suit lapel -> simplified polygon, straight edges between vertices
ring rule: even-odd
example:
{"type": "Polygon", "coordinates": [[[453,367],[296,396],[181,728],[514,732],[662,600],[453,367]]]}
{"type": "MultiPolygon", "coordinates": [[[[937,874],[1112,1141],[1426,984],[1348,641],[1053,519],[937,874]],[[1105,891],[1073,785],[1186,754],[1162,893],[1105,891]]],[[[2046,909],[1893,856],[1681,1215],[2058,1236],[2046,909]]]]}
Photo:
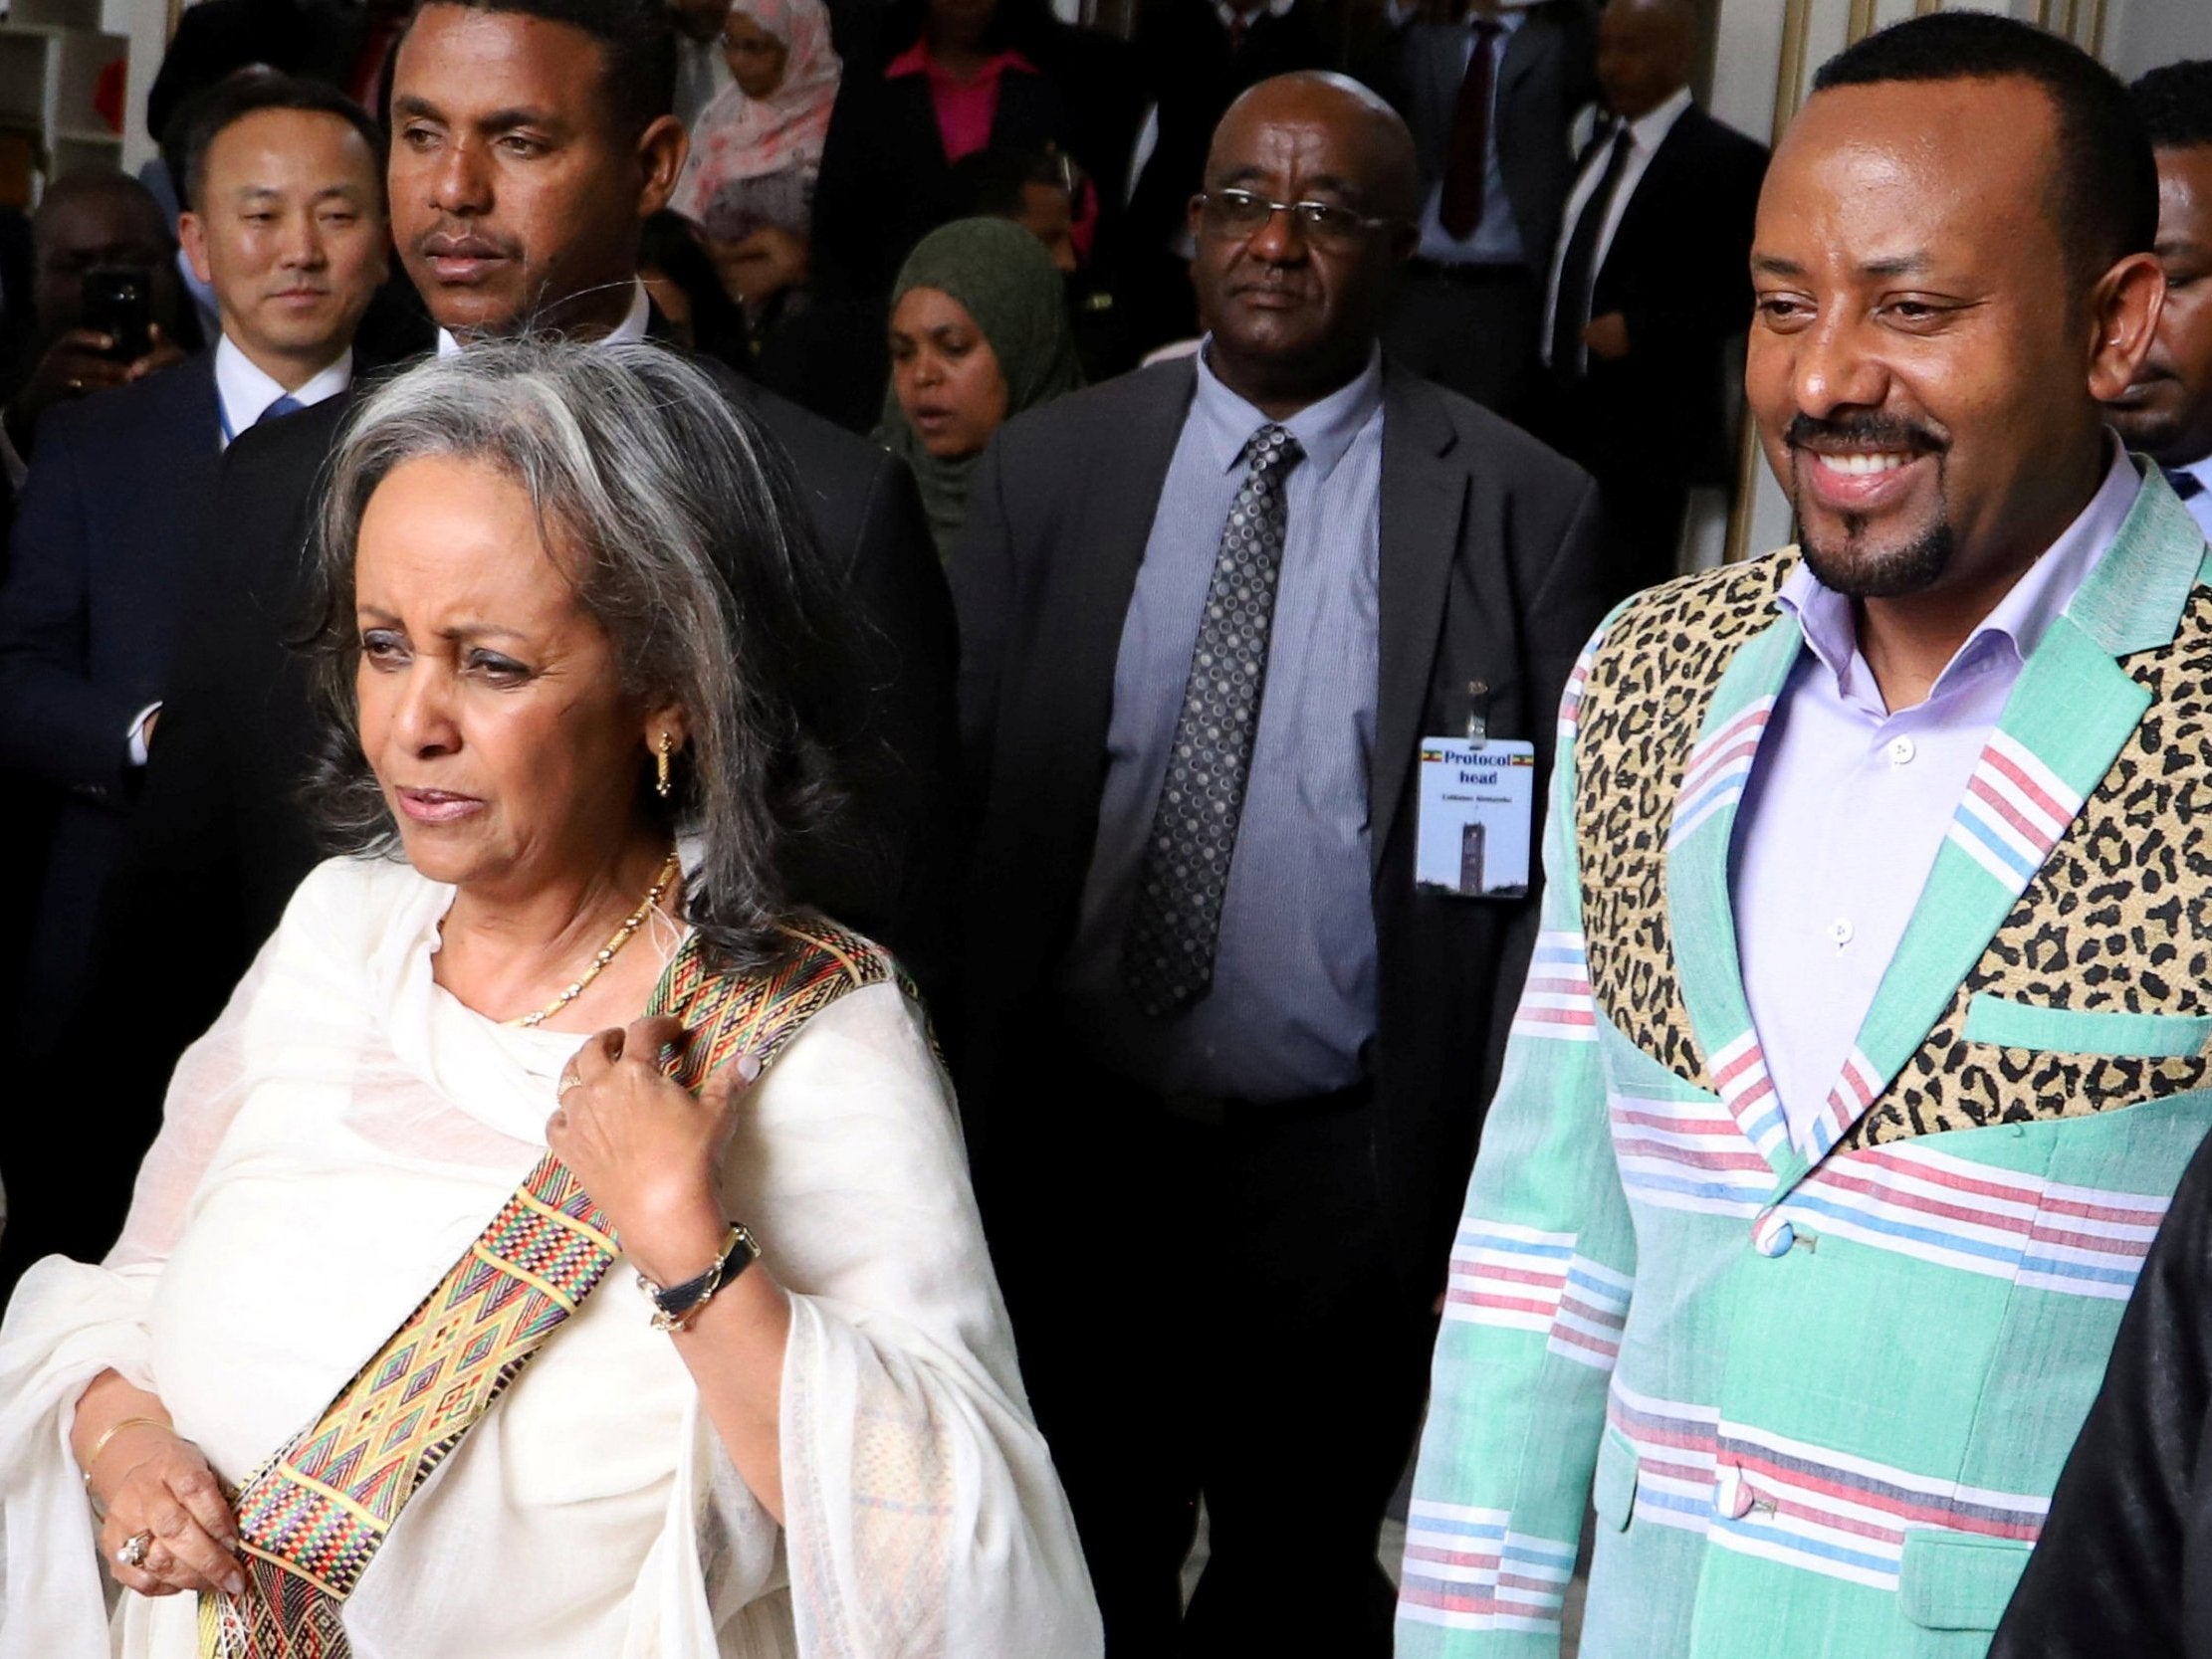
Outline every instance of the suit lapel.
{"type": "Polygon", "coordinates": [[[1920,1047],[1997,931],[2112,765],[2149,706],[2150,695],[2114,658],[2169,643],[2206,553],[2204,537],[2152,468],[2113,545],[2030,655],[1959,802],[1929,877],[1844,1067],[1812,1127],[1811,1162],[1825,1158],[1920,1047]]]}
{"type": "Polygon", "coordinates": [[[1379,870],[1418,743],[1446,605],[1447,585],[1460,542],[1469,481],[1462,469],[1435,465],[1456,442],[1456,433],[1430,388],[1411,374],[1386,365],[1378,548],[1379,619],[1378,696],[1374,749],[1370,756],[1371,866],[1379,870]]]}
{"type": "MultiPolygon", "coordinates": [[[[1105,755],[1121,635],[1170,465],[1197,385],[1195,365],[1188,360],[1141,373],[1135,379],[1147,396],[1142,409],[1121,408],[1115,416],[1127,424],[1107,440],[1124,446],[1115,460],[1103,447],[1091,460],[1080,527],[1066,556],[1055,556],[1049,568],[1050,589],[1036,614],[1056,622],[1037,659],[1037,685],[1055,688],[1030,717],[1049,724],[1054,747],[1069,755],[1105,755]]],[[[1064,796],[1058,820],[1082,825],[1085,838],[1094,835],[1104,768],[1072,764],[1056,769],[1064,796]]]]}
{"type": "Polygon", "coordinates": [[[1729,878],[1729,856],[1737,810],[1777,699],[1801,651],[1803,637],[1795,616],[1785,612],[1734,653],[1716,689],[1684,767],[1668,832],[1665,859],[1668,923],[1681,994],[1715,1091],[1744,1135],[1781,1179],[1794,1179],[1806,1166],[1790,1142],[1784,1118],[1761,1054],[1741,980],[1729,878]]]}

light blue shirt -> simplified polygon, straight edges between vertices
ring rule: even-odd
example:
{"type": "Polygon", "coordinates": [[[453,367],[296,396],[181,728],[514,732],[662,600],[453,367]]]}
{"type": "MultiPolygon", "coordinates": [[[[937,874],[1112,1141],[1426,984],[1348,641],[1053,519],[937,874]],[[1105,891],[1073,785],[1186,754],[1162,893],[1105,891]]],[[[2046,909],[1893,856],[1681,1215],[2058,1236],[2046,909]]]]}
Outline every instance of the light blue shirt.
{"type": "Polygon", "coordinates": [[[2204,531],[2208,538],[2212,540],[2212,456],[2207,456],[2173,471],[2186,473],[2197,479],[2203,487],[2183,504],[2204,531]]]}
{"type": "Polygon", "coordinates": [[[1784,584],[1777,600],[1800,619],[1806,643],[1769,719],[1733,829],[1731,887],[1742,981],[1763,1055],[1793,1140],[1801,1146],[1839,1077],[1925,884],[1971,774],[2029,656],[2109,548],[2141,486],[2138,475],[2115,443],[2105,479],[2089,506],[1972,632],[1916,707],[1891,714],[1858,645],[1853,601],[1821,584],[1802,563],[1784,584]]]}
{"type": "MultiPolygon", "coordinates": [[[[1442,170],[1431,188],[1420,219],[1420,257],[1442,263],[1512,264],[1524,262],[1525,252],[1507,194],[1498,151],[1497,98],[1504,59],[1512,39],[1525,21],[1525,11],[1501,10],[1493,20],[1499,27],[1489,46],[1492,56],[1491,106],[1484,163],[1484,191],[1481,217],[1466,239],[1453,238],[1441,225],[1442,170]]],[[[1422,54],[1450,54],[1462,76],[1473,51],[1474,34],[1471,23],[1446,25],[1418,23],[1407,25],[1412,51],[1422,54]]]]}
{"type": "Polygon", "coordinates": [[[1268,418],[1217,380],[1200,352],[1194,400],[1170,465],[1121,635],[1098,829],[1062,989],[1103,1062],[1155,1089],[1269,1101],[1333,1092],[1362,1080],[1362,1050],[1376,1029],[1377,949],[1371,896],[1368,776],[1375,731],[1379,654],[1378,562],[1383,414],[1380,352],[1349,385],[1282,422],[1305,452],[1285,480],[1286,532],[1250,772],[1223,903],[1211,992],[1181,1015],[1155,1021],[1136,1010],[1121,986],[1120,948],[1142,855],[1158,803],[1222,529],[1246,471],[1240,453],[1268,418]]]}

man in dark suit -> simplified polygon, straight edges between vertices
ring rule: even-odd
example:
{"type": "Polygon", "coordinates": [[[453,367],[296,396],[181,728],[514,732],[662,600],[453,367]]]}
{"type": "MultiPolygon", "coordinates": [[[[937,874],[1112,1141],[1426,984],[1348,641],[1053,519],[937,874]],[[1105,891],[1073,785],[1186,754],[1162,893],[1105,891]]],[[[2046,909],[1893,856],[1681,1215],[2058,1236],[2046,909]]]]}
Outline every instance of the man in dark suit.
{"type": "Polygon", "coordinates": [[[1124,217],[1117,288],[1133,345],[1141,352],[1200,331],[1188,269],[1189,252],[1184,223],[1190,196],[1200,188],[1212,132],[1234,98],[1253,85],[1278,75],[1331,66],[1335,59],[1319,22],[1320,0],[1159,0],[1141,12],[1133,42],[1136,62],[1153,104],[1151,148],[1134,180],[1124,217]]]}
{"type": "MultiPolygon", "coordinates": [[[[21,500],[8,582],[0,591],[0,765],[62,796],[11,1046],[28,1066],[48,1065],[84,985],[101,896],[118,853],[159,711],[197,532],[213,496],[221,457],[235,434],[341,395],[351,376],[353,332],[389,264],[378,127],[339,92],[276,75],[229,85],[199,108],[186,144],[184,250],[215,295],[223,330],[211,352],[47,415],[21,500]]],[[[25,1206],[59,1195],[51,1185],[17,1178],[15,1233],[26,1230],[25,1206]]],[[[16,1177],[39,1143],[23,1140],[0,1149],[0,1166],[16,1177]]]]}
{"type": "MultiPolygon", "coordinates": [[[[649,311],[635,273],[640,225],[666,202],[686,145],[671,109],[675,58],[659,0],[507,0],[496,9],[436,0],[416,13],[395,60],[389,196],[400,255],[441,328],[440,350],[535,324],[582,338],[637,339],[649,331],[649,311]]],[[[192,597],[131,842],[103,931],[101,980],[114,996],[151,976],[165,988],[130,1039],[136,1061],[120,1108],[143,1114],[179,1048],[212,1017],[318,854],[295,796],[317,736],[302,666],[283,646],[300,622],[303,556],[319,476],[350,401],[338,400],[240,439],[226,457],[192,597]]],[[[853,617],[871,643],[870,678],[840,715],[853,810],[843,843],[803,849],[789,879],[802,897],[893,945],[925,978],[945,965],[953,728],[951,605],[910,474],[881,450],[733,380],[730,395],[788,456],[824,555],[845,575],[853,617]]]]}
{"type": "Polygon", "coordinates": [[[1673,575],[1687,490],[1694,485],[1724,485],[1732,477],[1723,379],[1727,343],[1748,327],[1752,298],[1747,262],[1767,151],[1692,104],[1689,87],[1696,19],[1687,0],[1612,0],[1600,22],[1598,69],[1610,114],[1585,154],[1551,262],[1543,333],[1549,395],[1533,429],[1591,470],[1601,485],[1615,556],[1608,590],[1616,598],[1673,575]]]}
{"type": "Polygon", "coordinates": [[[1533,900],[1448,897],[1414,880],[1421,747],[1480,726],[1545,766],[1563,682],[1596,616],[1597,497],[1584,474],[1482,409],[1384,360],[1374,338],[1392,276],[1413,247],[1421,196],[1409,133],[1383,102],[1342,77],[1305,74],[1264,82],[1233,104],[1217,131],[1193,220],[1196,280],[1214,331],[1204,352],[1061,400],[1004,427],[980,467],[955,574],[963,631],[962,718],[979,824],[971,873],[965,1043],[958,1060],[987,1218],[1034,1402],[1073,1503],[1115,1653],[1387,1653],[1392,1593],[1375,1556],[1380,1519],[1410,1450],[1452,1228],[1496,1052],[1534,933],[1533,900]],[[1178,1571],[1203,1493],[1212,1553],[1179,1637],[1178,1571]]]}
{"type": "Polygon", "coordinates": [[[1387,0],[1377,27],[1354,57],[1354,70],[1395,104],[1414,132],[1425,188],[1418,253],[1382,333],[1396,360],[1516,419],[1531,389],[1544,274],[1575,170],[1570,128],[1578,111],[1596,96],[1593,0],[1387,0]]]}

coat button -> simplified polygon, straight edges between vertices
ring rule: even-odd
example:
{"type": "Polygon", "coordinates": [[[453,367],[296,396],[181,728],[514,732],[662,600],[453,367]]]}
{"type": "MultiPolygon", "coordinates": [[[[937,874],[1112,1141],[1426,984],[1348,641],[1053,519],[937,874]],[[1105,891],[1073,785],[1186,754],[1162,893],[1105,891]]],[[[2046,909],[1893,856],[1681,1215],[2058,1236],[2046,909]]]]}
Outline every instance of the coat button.
{"type": "Polygon", "coordinates": [[[1726,1519],[1739,1519],[1748,1514],[1753,1507],[1752,1491],[1739,1466],[1724,1464],[1717,1469],[1713,1505],[1715,1514],[1726,1519]]]}
{"type": "Polygon", "coordinates": [[[1761,1254],[1770,1258],[1778,1258],[1787,1254],[1795,1242],[1795,1230],[1791,1223],[1779,1217],[1771,1206],[1760,1211],[1755,1219],[1752,1234],[1755,1249],[1761,1254]]]}

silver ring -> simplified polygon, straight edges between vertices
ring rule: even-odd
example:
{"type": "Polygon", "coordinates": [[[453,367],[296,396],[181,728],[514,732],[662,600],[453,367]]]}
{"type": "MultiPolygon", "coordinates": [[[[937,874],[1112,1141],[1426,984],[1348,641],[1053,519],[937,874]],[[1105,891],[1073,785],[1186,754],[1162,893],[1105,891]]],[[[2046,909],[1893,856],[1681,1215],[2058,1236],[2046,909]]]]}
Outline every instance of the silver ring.
{"type": "Polygon", "coordinates": [[[562,1100],[569,1091],[583,1084],[580,1076],[572,1072],[564,1072],[556,1089],[556,1101],[562,1100]]]}
{"type": "Polygon", "coordinates": [[[145,1530],[129,1537],[116,1549],[115,1557],[119,1564],[135,1569],[142,1567],[154,1536],[152,1530],[145,1530]]]}

